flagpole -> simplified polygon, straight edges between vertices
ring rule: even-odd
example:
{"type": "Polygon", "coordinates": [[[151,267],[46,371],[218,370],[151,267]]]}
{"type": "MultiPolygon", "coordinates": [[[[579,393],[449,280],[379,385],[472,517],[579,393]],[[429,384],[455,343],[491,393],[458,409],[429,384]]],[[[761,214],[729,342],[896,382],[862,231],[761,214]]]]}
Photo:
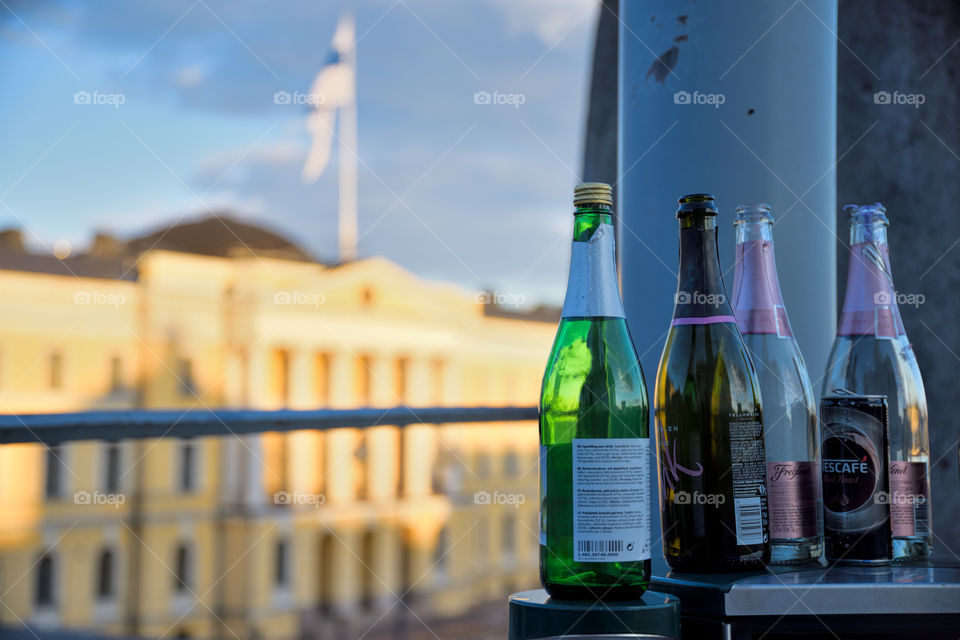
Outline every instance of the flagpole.
{"type": "Polygon", "coordinates": [[[339,158],[338,237],[340,262],[348,262],[357,258],[358,227],[358,151],[355,42],[353,32],[353,16],[350,16],[351,43],[342,60],[350,70],[350,91],[351,99],[339,110],[339,141],[338,154],[339,158]]]}

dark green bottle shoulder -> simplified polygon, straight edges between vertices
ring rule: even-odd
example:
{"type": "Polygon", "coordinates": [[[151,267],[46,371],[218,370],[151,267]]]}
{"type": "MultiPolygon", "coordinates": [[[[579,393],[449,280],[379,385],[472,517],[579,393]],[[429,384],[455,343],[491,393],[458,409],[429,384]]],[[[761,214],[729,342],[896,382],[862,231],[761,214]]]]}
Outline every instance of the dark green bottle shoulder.
{"type": "Polygon", "coordinates": [[[697,380],[696,388],[712,394],[713,385],[703,383],[720,377],[729,381],[729,388],[736,393],[756,394],[760,391],[756,371],[747,349],[735,325],[728,323],[719,323],[711,325],[688,325],[672,327],[659,366],[657,380],[658,389],[663,385],[687,387],[691,380],[697,380]]]}

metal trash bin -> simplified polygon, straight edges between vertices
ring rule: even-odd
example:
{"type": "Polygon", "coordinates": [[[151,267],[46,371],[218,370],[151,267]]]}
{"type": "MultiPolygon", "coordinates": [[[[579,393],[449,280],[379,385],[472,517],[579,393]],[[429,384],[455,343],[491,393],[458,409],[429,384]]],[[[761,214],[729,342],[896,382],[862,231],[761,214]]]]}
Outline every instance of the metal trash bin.
{"type": "Polygon", "coordinates": [[[542,589],[514,593],[509,598],[509,640],[525,640],[559,638],[591,640],[610,639],[680,640],[680,602],[678,598],[667,594],[648,591],[638,600],[617,602],[577,601],[554,600],[542,589]]]}

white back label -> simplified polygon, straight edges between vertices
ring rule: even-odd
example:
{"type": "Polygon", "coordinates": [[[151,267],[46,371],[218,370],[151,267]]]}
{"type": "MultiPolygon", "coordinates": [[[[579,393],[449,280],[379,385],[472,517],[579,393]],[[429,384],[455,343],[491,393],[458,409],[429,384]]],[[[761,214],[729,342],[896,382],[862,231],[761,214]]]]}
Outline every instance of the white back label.
{"type": "Polygon", "coordinates": [[[645,560],[651,558],[650,525],[650,438],[601,438],[597,439],[574,439],[572,450],[574,558],[575,562],[627,562],[645,560]]]}

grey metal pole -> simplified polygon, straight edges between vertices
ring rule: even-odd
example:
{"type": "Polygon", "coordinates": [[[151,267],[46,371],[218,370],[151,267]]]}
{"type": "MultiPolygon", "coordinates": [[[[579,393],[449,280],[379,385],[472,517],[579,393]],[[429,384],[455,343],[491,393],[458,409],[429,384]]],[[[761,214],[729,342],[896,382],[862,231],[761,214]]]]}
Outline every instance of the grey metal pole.
{"type": "MultiPolygon", "coordinates": [[[[728,288],[732,285],[734,242],[732,220],[737,203],[768,202],[773,208],[778,269],[790,320],[814,381],[820,380],[835,332],[836,304],[836,120],[837,0],[728,0],[722,3],[666,0],[622,1],[620,15],[620,85],[619,240],[623,294],[629,324],[652,394],[657,366],[672,313],[678,266],[676,198],[686,193],[713,192],[720,207],[720,255],[728,288]]],[[[654,572],[662,574],[666,567],[659,553],[654,553],[654,572]]],[[[654,513],[654,540],[659,538],[659,513],[654,513]]]]}

